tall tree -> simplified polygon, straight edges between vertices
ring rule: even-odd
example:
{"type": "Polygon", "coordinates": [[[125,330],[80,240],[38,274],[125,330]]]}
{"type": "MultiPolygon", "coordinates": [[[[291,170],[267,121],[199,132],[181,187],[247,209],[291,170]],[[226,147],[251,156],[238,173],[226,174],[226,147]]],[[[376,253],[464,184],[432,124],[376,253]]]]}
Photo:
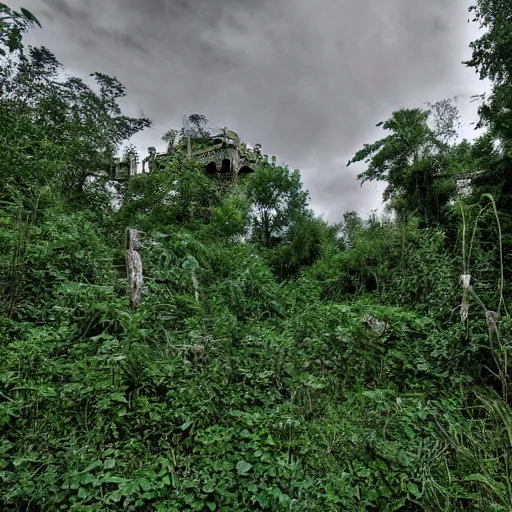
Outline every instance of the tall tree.
{"type": "Polygon", "coordinates": [[[502,224],[503,250],[506,266],[511,272],[512,258],[512,117],[510,113],[512,109],[512,3],[506,0],[478,0],[469,10],[474,15],[473,22],[478,23],[483,32],[481,37],[471,43],[472,57],[465,64],[477,71],[481,79],[488,79],[493,83],[490,93],[482,96],[482,103],[479,109],[480,119],[478,126],[487,128],[487,133],[475,142],[473,153],[476,170],[473,180],[474,201],[479,202],[485,193],[490,193],[495,198],[502,224]]]}
{"type": "Polygon", "coordinates": [[[0,162],[0,176],[5,190],[11,186],[21,186],[28,190],[36,190],[51,183],[68,197],[81,195],[87,177],[109,167],[105,159],[111,158],[122,142],[152,124],[147,118],[134,118],[124,115],[118,102],[125,94],[125,88],[115,78],[99,73],[92,74],[97,86],[92,88],[79,78],[71,77],[63,80],[60,76],[62,65],[48,49],[30,47],[24,56],[7,60],[0,73],[0,139],[3,150],[3,157],[0,162]]]}
{"type": "Polygon", "coordinates": [[[390,119],[377,125],[390,132],[389,135],[371,144],[365,144],[348,163],[348,166],[362,161],[368,164],[367,169],[357,176],[362,181],[385,181],[387,185],[383,197],[398,214],[405,216],[412,214],[418,215],[426,226],[441,223],[444,207],[456,191],[456,182],[448,164],[451,157],[451,147],[449,143],[456,117],[449,104],[435,104],[433,123],[430,124],[432,110],[420,109],[402,109],[393,113],[390,119]]]}
{"type": "Polygon", "coordinates": [[[493,83],[490,94],[482,96],[483,102],[479,109],[480,117],[479,127],[486,126],[489,130],[489,135],[485,139],[493,138],[497,142],[492,144],[478,144],[478,157],[488,161],[484,166],[475,183],[478,192],[492,192],[495,196],[499,209],[504,212],[512,212],[512,118],[510,114],[512,107],[512,3],[506,0],[478,0],[474,6],[470,7],[470,12],[474,14],[473,22],[478,23],[483,32],[482,36],[471,43],[472,58],[464,64],[477,70],[481,79],[488,79],[493,83]],[[483,154],[484,145],[488,148],[483,154]]]}
{"type": "Polygon", "coordinates": [[[255,173],[250,176],[248,183],[248,196],[254,208],[254,213],[252,221],[254,237],[262,242],[264,246],[269,247],[272,243],[272,239],[276,237],[282,237],[290,227],[306,210],[308,199],[308,193],[302,189],[299,170],[292,171],[285,167],[268,164],[260,166],[255,173]]]}

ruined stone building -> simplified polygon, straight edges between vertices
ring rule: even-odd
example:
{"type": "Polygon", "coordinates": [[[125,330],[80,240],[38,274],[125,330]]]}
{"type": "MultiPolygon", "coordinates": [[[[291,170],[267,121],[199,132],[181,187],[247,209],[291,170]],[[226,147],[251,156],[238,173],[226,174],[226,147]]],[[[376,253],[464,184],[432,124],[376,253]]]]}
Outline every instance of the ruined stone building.
{"type": "MultiPolygon", "coordinates": [[[[241,175],[253,173],[258,159],[258,151],[250,150],[245,143],[241,142],[237,134],[225,128],[215,135],[199,139],[183,138],[174,146],[162,153],[157,153],[154,147],[148,148],[149,155],[142,161],[142,173],[149,172],[155,168],[163,168],[165,164],[165,159],[176,153],[180,153],[187,158],[203,165],[205,172],[209,175],[230,175],[234,177],[241,175]]],[[[126,181],[133,175],[137,173],[137,162],[116,158],[112,163],[110,171],[110,179],[117,181],[126,181]]]]}

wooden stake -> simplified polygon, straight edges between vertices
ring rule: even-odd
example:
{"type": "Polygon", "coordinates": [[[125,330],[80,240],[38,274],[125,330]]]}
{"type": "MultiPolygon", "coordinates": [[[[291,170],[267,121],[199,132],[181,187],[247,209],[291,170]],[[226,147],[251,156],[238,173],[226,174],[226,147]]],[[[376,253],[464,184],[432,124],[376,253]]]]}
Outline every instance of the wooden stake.
{"type": "Polygon", "coordinates": [[[130,303],[133,308],[139,307],[142,299],[143,275],[142,259],[139,252],[140,248],[140,235],[138,231],[134,229],[127,229],[126,248],[126,256],[127,276],[128,288],[130,296],[130,303]]]}

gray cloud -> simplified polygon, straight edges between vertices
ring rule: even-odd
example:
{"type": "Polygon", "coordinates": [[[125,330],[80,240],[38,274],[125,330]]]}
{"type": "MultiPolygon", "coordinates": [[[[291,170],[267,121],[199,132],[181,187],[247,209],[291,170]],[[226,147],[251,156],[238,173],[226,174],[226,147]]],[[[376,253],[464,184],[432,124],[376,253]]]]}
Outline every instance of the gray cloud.
{"type": "Polygon", "coordinates": [[[179,126],[182,114],[203,113],[214,123],[231,127],[250,143],[262,143],[265,151],[302,170],[303,181],[311,193],[313,206],[330,220],[339,219],[345,210],[354,209],[362,213],[378,206],[381,193],[372,185],[359,186],[354,176],[360,169],[345,168],[346,162],[362,144],[381,135],[374,125],[398,108],[459,94],[463,113],[468,118],[475,112],[467,100],[481,87],[474,73],[459,63],[469,55],[468,44],[475,35],[475,28],[466,23],[469,2],[458,0],[317,0],[158,0],[15,0],[13,7],[23,5],[39,17],[45,29],[29,36],[32,44],[44,44],[53,50],[71,72],[82,74],[99,71],[117,76],[128,88],[127,109],[134,115],[144,113],[155,121],[155,129],[136,137],[135,142],[143,147],[159,144],[160,135],[172,126],[179,126]]]}

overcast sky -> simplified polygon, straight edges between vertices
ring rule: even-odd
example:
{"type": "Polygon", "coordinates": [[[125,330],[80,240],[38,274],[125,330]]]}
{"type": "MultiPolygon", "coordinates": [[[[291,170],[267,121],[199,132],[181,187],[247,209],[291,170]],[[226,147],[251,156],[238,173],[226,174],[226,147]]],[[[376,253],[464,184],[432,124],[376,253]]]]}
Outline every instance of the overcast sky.
{"type": "MultiPolygon", "coordinates": [[[[40,20],[44,30],[33,30],[27,42],[46,46],[55,53],[71,74],[85,75],[97,71],[115,76],[128,87],[127,111],[132,115],[146,115],[154,121],[154,128],[136,137],[134,142],[144,150],[149,146],[161,147],[160,137],[169,127],[180,127],[182,114],[203,113],[216,125],[231,127],[249,144],[261,143],[265,152],[302,171],[303,182],[311,194],[313,208],[331,221],[339,220],[344,212],[353,209],[363,214],[379,206],[381,189],[370,183],[361,187],[354,177],[361,168],[346,168],[346,163],[364,143],[373,141],[383,133],[375,124],[388,118],[393,110],[457,95],[463,119],[468,123],[474,120],[476,107],[469,99],[484,88],[473,71],[460,63],[470,56],[469,42],[478,36],[477,26],[467,23],[469,0],[6,0],[14,8],[22,6],[32,11],[40,20]]],[[[473,129],[468,124],[462,133],[471,138],[473,129]]]]}

